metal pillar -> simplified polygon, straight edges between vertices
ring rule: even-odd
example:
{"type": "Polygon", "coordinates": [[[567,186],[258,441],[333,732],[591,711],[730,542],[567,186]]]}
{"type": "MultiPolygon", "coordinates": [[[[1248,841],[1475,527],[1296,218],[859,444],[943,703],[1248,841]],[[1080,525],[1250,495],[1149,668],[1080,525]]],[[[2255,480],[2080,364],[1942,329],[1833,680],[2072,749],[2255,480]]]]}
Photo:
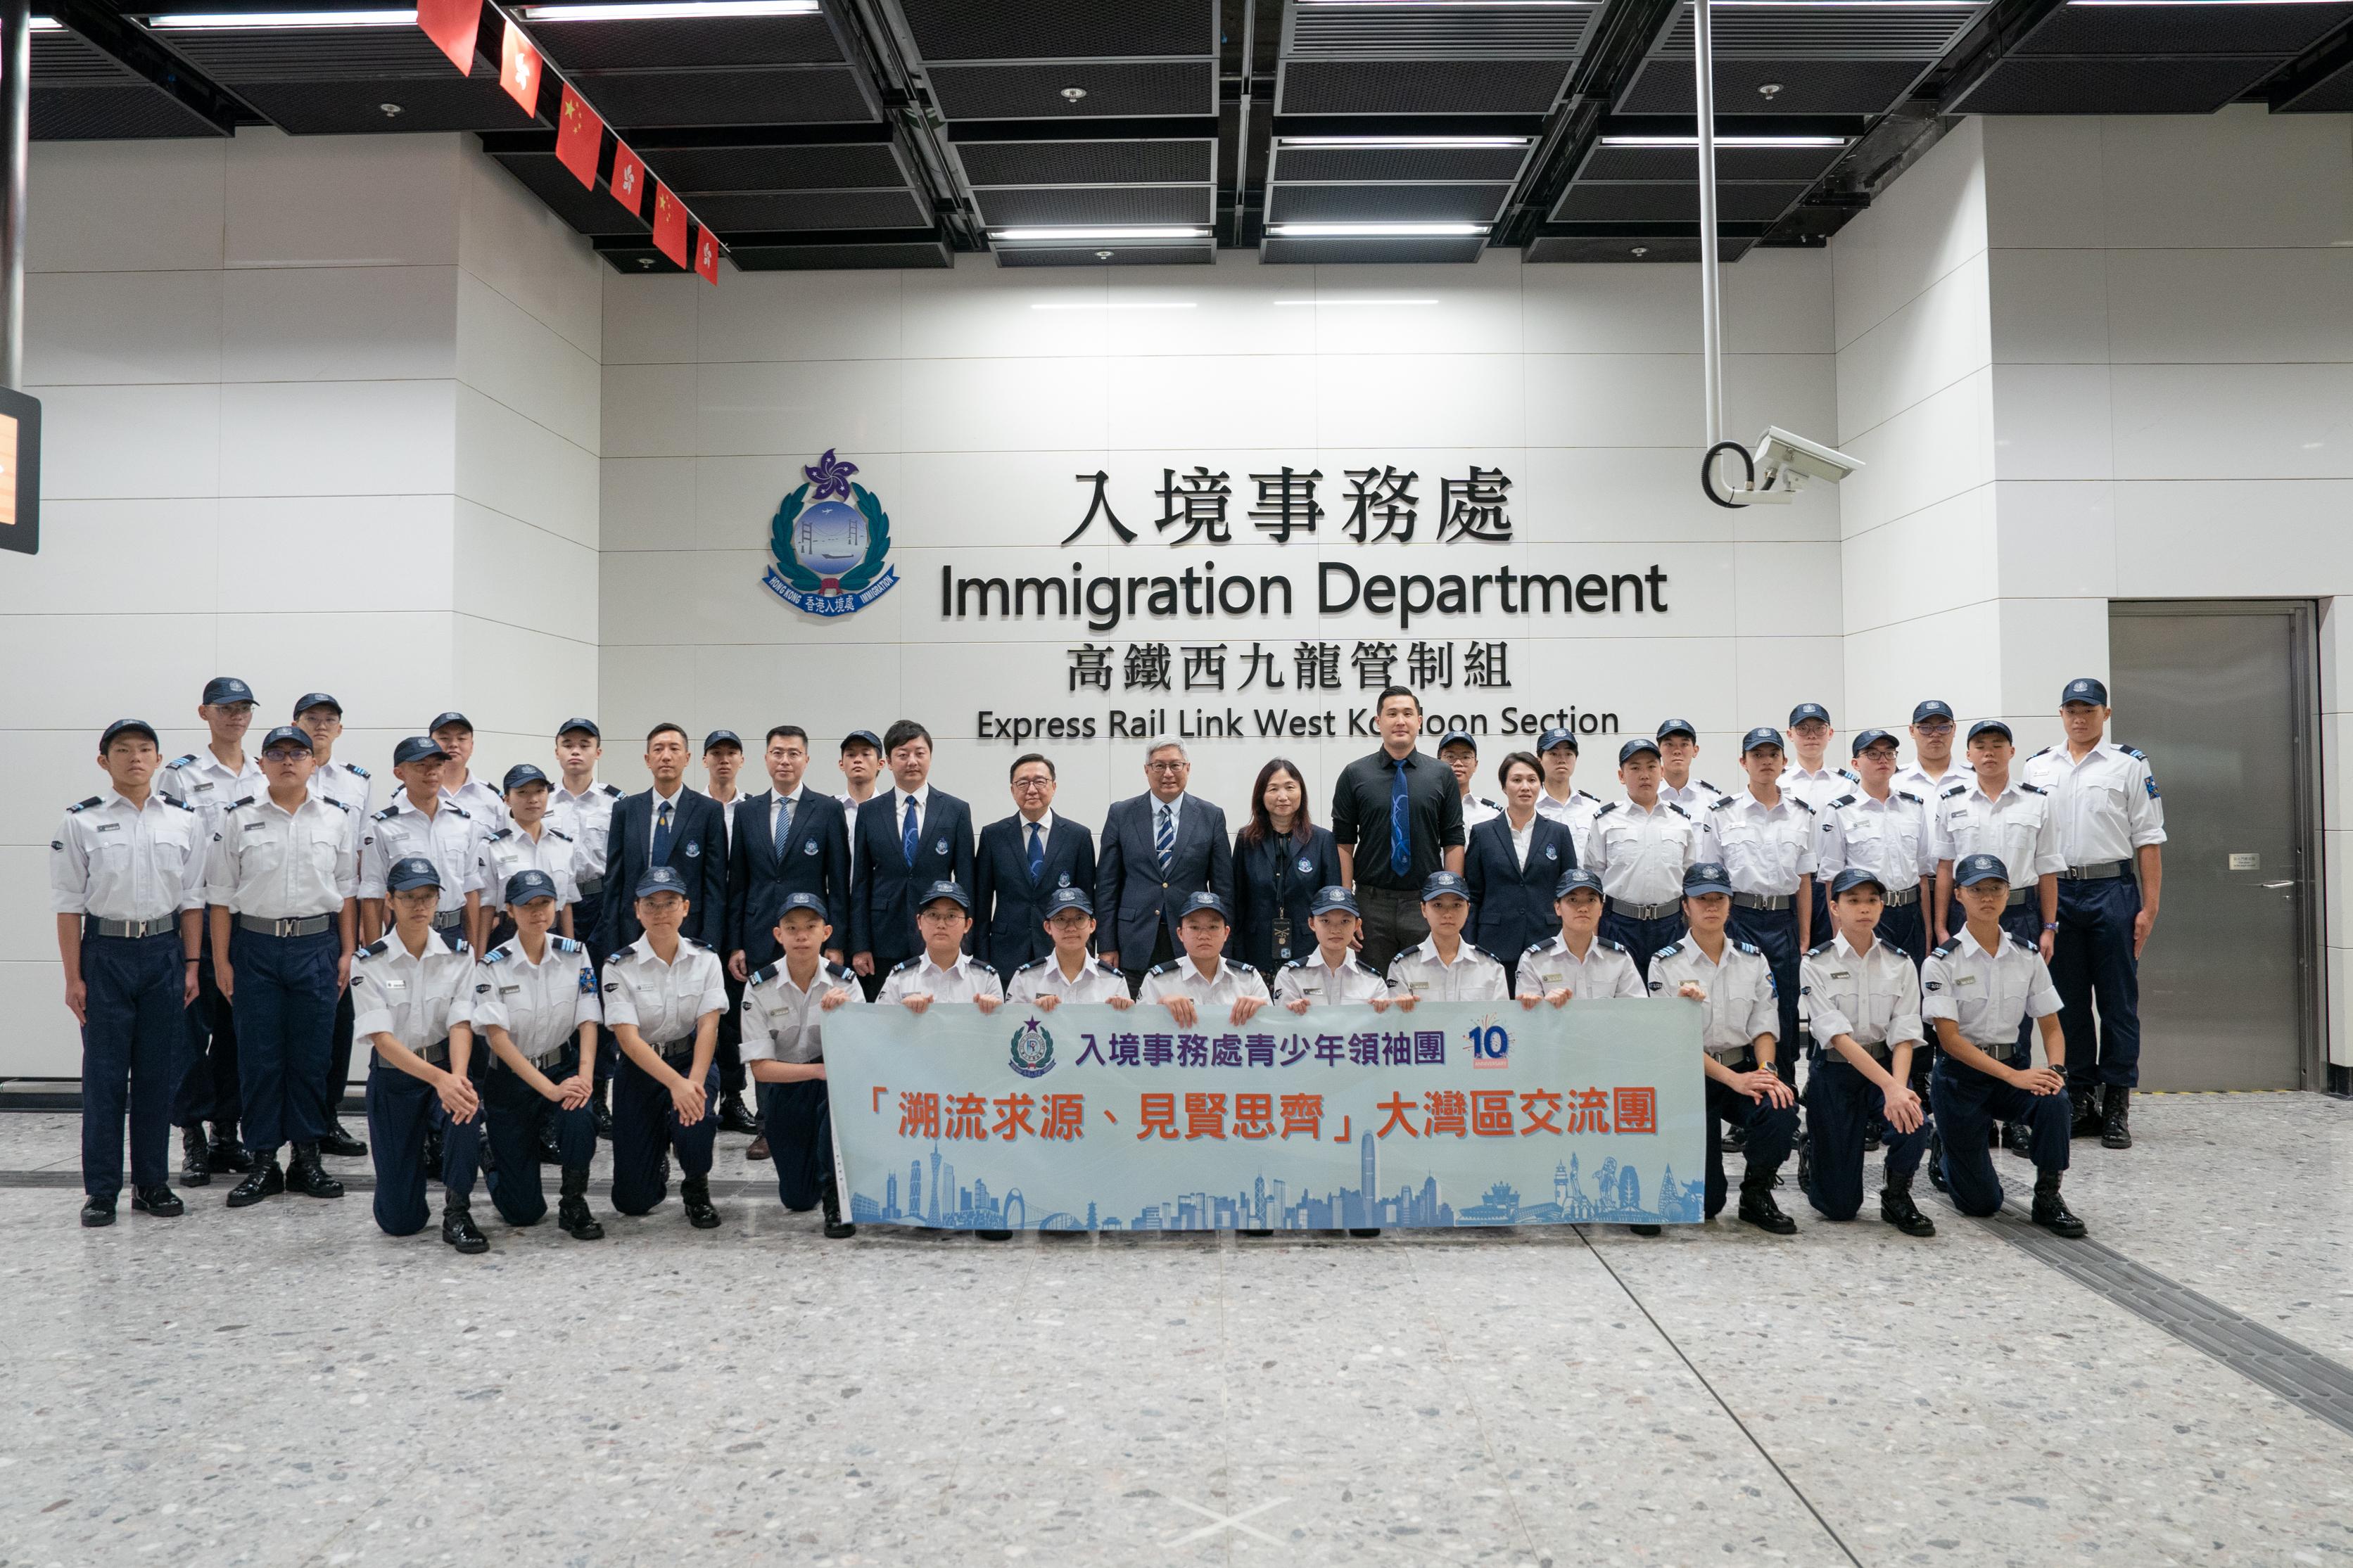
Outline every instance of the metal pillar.
{"type": "Polygon", "coordinates": [[[0,0],[0,384],[12,390],[21,389],[23,375],[24,258],[29,109],[29,0],[0,0]]]}
{"type": "Polygon", "coordinates": [[[1701,258],[1702,325],[1705,447],[1712,448],[1724,438],[1724,416],[1718,221],[1714,129],[1715,100],[1713,76],[1711,0],[1693,0],[1696,103],[1696,142],[1701,258]]]}

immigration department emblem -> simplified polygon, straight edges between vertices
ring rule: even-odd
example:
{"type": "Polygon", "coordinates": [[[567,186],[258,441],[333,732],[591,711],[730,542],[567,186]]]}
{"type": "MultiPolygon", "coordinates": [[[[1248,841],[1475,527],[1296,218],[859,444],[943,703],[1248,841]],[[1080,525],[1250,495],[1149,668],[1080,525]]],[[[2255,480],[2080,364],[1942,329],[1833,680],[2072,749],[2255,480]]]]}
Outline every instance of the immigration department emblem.
{"type": "Polygon", "coordinates": [[[828,448],[815,465],[802,468],[806,482],[784,497],[771,521],[770,547],[775,562],[762,581],[785,603],[813,615],[833,616],[855,613],[888,591],[897,581],[895,570],[885,563],[891,541],[889,517],[874,494],[850,479],[859,469],[828,448]]]}
{"type": "Polygon", "coordinates": [[[1052,1037],[1039,1018],[1031,1016],[1011,1037],[1009,1067],[1016,1073],[1027,1078],[1038,1078],[1049,1071],[1054,1064],[1052,1037]]]}

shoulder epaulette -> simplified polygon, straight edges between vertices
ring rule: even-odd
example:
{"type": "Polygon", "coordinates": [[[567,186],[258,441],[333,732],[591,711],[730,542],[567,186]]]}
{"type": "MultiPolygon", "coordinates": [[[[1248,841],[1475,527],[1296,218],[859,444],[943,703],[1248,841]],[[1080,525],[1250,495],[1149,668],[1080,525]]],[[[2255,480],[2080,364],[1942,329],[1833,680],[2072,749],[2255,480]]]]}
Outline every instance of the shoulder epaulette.
{"type": "Polygon", "coordinates": [[[1680,942],[1672,942],[1655,951],[1652,956],[1654,962],[1659,959],[1672,955],[1680,951],[1680,942]]]}
{"type": "Polygon", "coordinates": [[[2039,947],[2035,944],[2028,942],[2014,933],[2006,931],[2005,934],[2012,944],[2023,951],[2039,953],[2039,947]]]}
{"type": "Polygon", "coordinates": [[[1942,792],[1940,798],[1949,799],[1966,794],[1968,785],[1957,784],[1942,792]]]}
{"type": "Polygon", "coordinates": [[[1504,966],[1504,961],[1490,951],[1477,944],[1471,944],[1472,951],[1496,963],[1500,966],[1504,966]]]}
{"type": "Polygon", "coordinates": [[[1173,973],[1177,969],[1177,961],[1172,960],[1155,967],[1149,972],[1154,975],[1173,973]]]}
{"type": "Polygon", "coordinates": [[[1614,801],[1601,805],[1596,815],[1597,820],[1601,816],[1615,811],[1621,803],[1614,801]]]}
{"type": "Polygon", "coordinates": [[[1582,797],[1598,802],[1600,798],[1580,788],[1574,791],[1575,795],[1584,796],[1582,797]]]}
{"type": "Polygon", "coordinates": [[[73,805],[69,808],[69,813],[78,813],[90,807],[100,804],[101,797],[93,795],[73,805]]]}
{"type": "Polygon", "coordinates": [[[511,954],[511,949],[508,944],[502,943],[492,949],[483,956],[482,963],[486,964],[496,964],[505,962],[511,954]]]}
{"type": "Polygon", "coordinates": [[[1258,972],[1253,966],[1241,961],[1227,959],[1224,966],[1234,970],[1243,974],[1255,975],[1258,972]]]}
{"type": "Polygon", "coordinates": [[[1599,939],[1609,948],[1630,957],[1630,950],[1622,943],[1609,939],[1599,939]]]}
{"type": "Polygon", "coordinates": [[[1679,803],[1668,802],[1668,808],[1677,814],[1684,816],[1687,820],[1691,820],[1691,814],[1684,810],[1679,803]]]}
{"type": "Polygon", "coordinates": [[[851,981],[856,979],[854,971],[845,964],[826,961],[822,966],[822,970],[828,976],[838,980],[851,981]]]}
{"type": "Polygon", "coordinates": [[[465,955],[470,952],[470,947],[463,937],[451,936],[446,939],[454,953],[458,955],[465,955]]]}
{"type": "Polygon", "coordinates": [[[1820,955],[1831,950],[1834,945],[1835,938],[1831,941],[1821,942],[1808,950],[1805,956],[1810,958],[1820,955]]]}
{"type": "Polygon", "coordinates": [[[346,767],[349,772],[355,776],[364,779],[372,777],[369,771],[359,765],[346,763],[346,767]]]}
{"type": "Polygon", "coordinates": [[[1095,967],[1106,973],[1115,976],[1122,976],[1122,972],[1115,967],[1098,957],[1094,960],[1095,967]]]}
{"type": "Polygon", "coordinates": [[[1831,809],[1841,809],[1854,803],[1857,798],[1852,793],[1841,795],[1831,802],[1830,805],[1831,809]]]}
{"type": "Polygon", "coordinates": [[[779,963],[771,963],[753,972],[749,978],[748,984],[754,985],[761,985],[775,978],[779,971],[779,963]]]}
{"type": "Polygon", "coordinates": [[[573,842],[571,836],[551,826],[543,828],[545,832],[566,843],[573,842]]]}
{"type": "Polygon", "coordinates": [[[1717,786],[1704,780],[1693,781],[1698,789],[1704,792],[1720,795],[1725,793],[1717,786]]]}
{"type": "Polygon", "coordinates": [[[233,810],[238,809],[254,804],[257,797],[250,795],[238,799],[231,804],[227,809],[233,810]]]}
{"type": "Polygon", "coordinates": [[[1894,793],[1901,798],[1910,801],[1915,804],[1925,804],[1921,797],[1907,791],[1899,790],[1894,793]]]}
{"type": "Polygon", "coordinates": [[[382,954],[388,948],[388,939],[380,939],[366,945],[360,950],[360,956],[374,956],[382,954]]]}
{"type": "Polygon", "coordinates": [[[2029,756],[2027,760],[2030,762],[2048,753],[2052,750],[2052,746],[2046,744],[2029,756]]]}
{"type": "Polygon", "coordinates": [[[1815,807],[1799,795],[1785,792],[1784,798],[1810,815],[1814,813],[1815,807]]]}
{"type": "Polygon", "coordinates": [[[560,937],[554,938],[558,952],[570,952],[583,951],[584,944],[574,939],[560,937]]]}
{"type": "Polygon", "coordinates": [[[338,809],[343,810],[348,813],[353,809],[349,804],[331,795],[323,795],[319,798],[338,809]]]}
{"type": "Polygon", "coordinates": [[[1750,954],[1761,956],[1761,950],[1758,946],[1746,941],[1736,940],[1735,944],[1738,950],[1750,954]]]}
{"type": "Polygon", "coordinates": [[[494,842],[502,840],[508,837],[513,830],[510,828],[501,828],[490,835],[491,840],[494,842]]]}
{"type": "Polygon", "coordinates": [[[708,952],[715,952],[714,948],[708,942],[697,938],[685,938],[686,942],[691,946],[708,952]]]}
{"type": "Polygon", "coordinates": [[[905,960],[894,967],[893,973],[903,972],[916,968],[922,963],[922,954],[905,960]]]}
{"type": "Polygon", "coordinates": [[[2040,795],[2047,795],[2047,791],[2043,787],[2021,780],[2016,782],[2017,787],[2026,792],[2040,795]]]}
{"type": "Polygon", "coordinates": [[[1530,953],[1537,952],[1548,947],[1552,939],[1546,939],[1530,943],[1524,952],[1530,953]]]}
{"type": "Polygon", "coordinates": [[[443,802],[443,808],[448,810],[461,819],[470,819],[470,814],[463,808],[457,805],[454,801],[443,802]]]}
{"type": "Polygon", "coordinates": [[[605,963],[610,964],[621,962],[628,956],[635,944],[631,943],[609,954],[605,963]]]}
{"type": "Polygon", "coordinates": [[[1947,941],[1935,946],[1931,951],[1933,956],[1943,958],[1950,957],[1957,949],[1957,939],[1947,939],[1947,941]]]}
{"type": "Polygon", "coordinates": [[[195,759],[195,753],[187,753],[166,764],[167,768],[176,768],[187,765],[194,763],[195,759]]]}
{"type": "Polygon", "coordinates": [[[1484,797],[1474,797],[1476,804],[1492,810],[1499,810],[1503,809],[1495,803],[1484,797]]]}
{"type": "Polygon", "coordinates": [[[1834,770],[1836,774],[1852,782],[1859,782],[1859,775],[1850,769],[1842,767],[1834,770]]]}
{"type": "Polygon", "coordinates": [[[371,819],[378,821],[390,820],[398,815],[398,805],[395,803],[373,814],[371,819]]]}
{"type": "Polygon", "coordinates": [[[1712,803],[1711,809],[1724,809],[1733,807],[1736,803],[1735,798],[1727,795],[1712,803]]]}
{"type": "Polygon", "coordinates": [[[1288,961],[1282,967],[1285,970],[1299,969],[1304,967],[1307,962],[1306,958],[1299,958],[1288,961]]]}
{"type": "Polygon", "coordinates": [[[2137,748],[2120,745],[2117,749],[2137,760],[2147,762],[2147,754],[2143,751],[2137,748]]]}
{"type": "Polygon", "coordinates": [[[615,798],[621,798],[624,795],[618,788],[608,784],[603,784],[598,786],[602,793],[615,798]]]}
{"type": "Polygon", "coordinates": [[[161,796],[168,805],[194,814],[196,808],[184,800],[169,795],[161,796]]]}
{"type": "Polygon", "coordinates": [[[1050,962],[1051,955],[1034,959],[1018,966],[1015,972],[1017,973],[1025,973],[1030,970],[1035,969],[1050,962]]]}

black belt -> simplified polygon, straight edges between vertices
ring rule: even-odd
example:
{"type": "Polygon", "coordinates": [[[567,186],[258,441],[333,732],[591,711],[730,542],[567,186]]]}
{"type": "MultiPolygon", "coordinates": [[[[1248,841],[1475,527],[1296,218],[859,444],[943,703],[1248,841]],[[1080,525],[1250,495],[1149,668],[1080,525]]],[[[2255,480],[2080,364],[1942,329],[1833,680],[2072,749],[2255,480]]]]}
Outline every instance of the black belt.
{"type": "Polygon", "coordinates": [[[92,916],[84,916],[83,935],[137,940],[168,933],[176,930],[177,916],[169,915],[148,921],[116,921],[92,916]]]}
{"type": "Polygon", "coordinates": [[[605,879],[602,876],[596,878],[581,879],[576,882],[576,890],[579,897],[583,899],[598,895],[604,890],[605,879]]]}
{"type": "Polygon", "coordinates": [[[1655,904],[1641,904],[1614,898],[1608,900],[1609,910],[1629,919],[1646,921],[1660,919],[1679,912],[1679,900],[1655,904]]]}
{"type": "Polygon", "coordinates": [[[1909,907],[1918,902],[1921,892],[1916,883],[1899,889],[1883,891],[1883,901],[1886,906],[1893,908],[1909,907]]]}
{"type": "Polygon", "coordinates": [[[1736,892],[1733,896],[1734,904],[1743,908],[1768,911],[1788,910],[1794,904],[1794,895],[1767,895],[1736,892]]]}
{"type": "Polygon", "coordinates": [[[330,930],[335,919],[334,915],[271,919],[239,914],[237,918],[238,926],[248,931],[282,938],[291,938],[321,934],[330,930]]]}
{"type": "Polygon", "coordinates": [[[447,910],[437,910],[432,919],[432,930],[446,931],[457,928],[463,921],[464,912],[462,907],[447,910]]]}
{"type": "Polygon", "coordinates": [[[2119,860],[2067,867],[2058,873],[2060,880],[2088,881],[2110,879],[2125,877],[2130,869],[2130,862],[2119,860]]]}

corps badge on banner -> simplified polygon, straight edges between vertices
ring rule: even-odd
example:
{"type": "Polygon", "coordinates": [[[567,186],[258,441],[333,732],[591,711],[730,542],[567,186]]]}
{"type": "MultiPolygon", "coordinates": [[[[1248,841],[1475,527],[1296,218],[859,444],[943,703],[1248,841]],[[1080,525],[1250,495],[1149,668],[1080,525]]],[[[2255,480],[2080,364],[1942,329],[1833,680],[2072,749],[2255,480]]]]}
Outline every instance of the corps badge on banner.
{"type": "Polygon", "coordinates": [[[1703,1219],[1704,1098],[1698,1006],[1630,999],[1535,1009],[1431,1002],[1410,1012],[1265,1010],[1246,1026],[1178,1030],[1161,1009],[936,1006],[919,1016],[895,1005],[842,1009],[825,1023],[828,1082],[840,1184],[854,1222],[986,1229],[1320,1229],[1379,1226],[1447,1227],[1588,1222],[1680,1225],[1703,1219]]]}
{"type": "Polygon", "coordinates": [[[885,562],[891,541],[889,516],[874,494],[850,479],[859,469],[828,448],[815,465],[802,468],[806,482],[784,497],[771,522],[770,546],[775,561],[763,582],[787,605],[815,615],[835,616],[855,613],[896,584],[895,570],[885,562]]]}

